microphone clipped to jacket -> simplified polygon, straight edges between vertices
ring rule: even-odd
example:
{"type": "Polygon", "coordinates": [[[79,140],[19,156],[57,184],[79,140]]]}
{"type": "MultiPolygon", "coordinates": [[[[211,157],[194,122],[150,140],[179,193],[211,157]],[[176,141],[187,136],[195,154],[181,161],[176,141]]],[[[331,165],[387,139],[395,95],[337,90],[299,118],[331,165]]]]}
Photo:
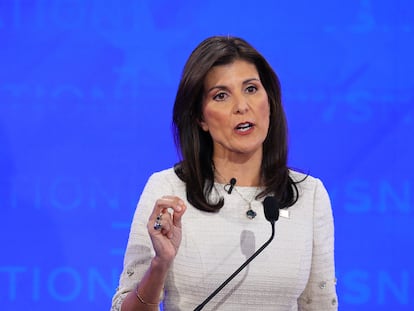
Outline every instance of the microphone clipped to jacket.
{"type": "Polygon", "coordinates": [[[279,209],[282,208],[280,202],[273,196],[269,196],[264,199],[263,203],[265,218],[270,222],[272,229],[271,237],[250,257],[230,276],[209,296],[199,305],[193,310],[196,311],[202,310],[205,305],[214,297],[235,277],[260,253],[270,244],[274,237],[275,233],[275,223],[279,217],[279,209]]]}

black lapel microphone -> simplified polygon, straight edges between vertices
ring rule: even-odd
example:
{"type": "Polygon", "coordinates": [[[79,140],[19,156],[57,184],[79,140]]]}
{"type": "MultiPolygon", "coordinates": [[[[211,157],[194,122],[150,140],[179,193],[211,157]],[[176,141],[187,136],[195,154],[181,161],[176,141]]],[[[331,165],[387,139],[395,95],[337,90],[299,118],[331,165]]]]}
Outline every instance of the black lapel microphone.
{"type": "Polygon", "coordinates": [[[232,194],[231,193],[237,181],[236,178],[231,178],[229,183],[224,186],[225,192],[226,190],[228,194],[232,194]]]}
{"type": "Polygon", "coordinates": [[[253,259],[267,247],[273,239],[275,234],[275,223],[279,217],[279,208],[281,208],[281,204],[274,196],[269,196],[264,199],[263,203],[264,209],[264,213],[267,220],[271,223],[272,231],[271,236],[268,241],[267,241],[250,257],[229,277],[209,296],[199,305],[193,310],[195,311],[202,310],[205,305],[224,288],[227,284],[247,266],[253,259]]]}

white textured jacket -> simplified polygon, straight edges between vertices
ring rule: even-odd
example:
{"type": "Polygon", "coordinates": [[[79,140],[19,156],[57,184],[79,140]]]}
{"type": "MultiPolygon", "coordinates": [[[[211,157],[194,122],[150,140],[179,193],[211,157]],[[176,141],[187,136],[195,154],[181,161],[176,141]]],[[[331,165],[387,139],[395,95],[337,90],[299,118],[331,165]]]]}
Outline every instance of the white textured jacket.
{"type": "MultiPolygon", "coordinates": [[[[157,199],[164,195],[177,195],[187,204],[187,210],[182,219],[182,242],[166,282],[163,297],[163,307],[164,311],[179,310],[192,310],[207,297],[251,255],[267,241],[271,234],[271,226],[265,218],[262,203],[253,200],[252,207],[258,215],[253,219],[247,219],[246,214],[248,207],[245,198],[253,198],[257,191],[256,187],[239,187],[229,195],[220,184],[216,183],[212,195],[224,197],[225,203],[222,209],[217,213],[203,212],[191,206],[186,200],[185,185],[171,168],[152,175],[145,186],[134,215],[124,260],[124,267],[118,287],[112,301],[112,311],[119,311],[122,302],[127,293],[134,290],[149,265],[154,252],[146,227],[147,221],[157,199]]],[[[282,311],[307,310],[321,311],[337,310],[337,298],[335,284],[334,251],[334,228],[330,201],[325,188],[319,179],[309,176],[298,184],[300,199],[280,216],[276,223],[275,238],[248,266],[205,306],[203,310],[237,311],[242,310],[278,310],[282,311]]],[[[291,171],[291,177],[295,180],[303,180],[304,174],[291,171]]]]}

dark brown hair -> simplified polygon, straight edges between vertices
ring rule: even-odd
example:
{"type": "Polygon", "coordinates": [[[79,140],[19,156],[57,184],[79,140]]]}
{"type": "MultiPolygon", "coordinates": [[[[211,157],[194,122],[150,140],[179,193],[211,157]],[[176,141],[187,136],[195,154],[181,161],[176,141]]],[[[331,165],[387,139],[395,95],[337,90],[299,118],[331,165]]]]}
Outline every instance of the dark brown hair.
{"type": "Polygon", "coordinates": [[[259,194],[258,198],[268,195],[274,195],[286,207],[293,205],[298,199],[298,190],[296,184],[290,177],[287,165],[288,149],[288,143],[287,124],[284,110],[281,101],[281,92],[279,79],[269,64],[259,52],[243,39],[229,36],[215,36],[206,39],[197,46],[190,56],[185,65],[176,96],[173,112],[173,126],[175,142],[182,158],[181,162],[175,165],[175,172],[186,184],[187,200],[195,207],[201,210],[213,212],[219,210],[224,204],[223,197],[217,202],[210,202],[209,197],[214,185],[213,142],[209,133],[204,131],[200,128],[199,122],[202,118],[202,101],[205,77],[212,67],[231,63],[238,59],[246,61],[255,65],[263,85],[267,93],[270,107],[270,123],[267,136],[263,144],[263,156],[261,166],[261,180],[265,189],[259,194]]]}

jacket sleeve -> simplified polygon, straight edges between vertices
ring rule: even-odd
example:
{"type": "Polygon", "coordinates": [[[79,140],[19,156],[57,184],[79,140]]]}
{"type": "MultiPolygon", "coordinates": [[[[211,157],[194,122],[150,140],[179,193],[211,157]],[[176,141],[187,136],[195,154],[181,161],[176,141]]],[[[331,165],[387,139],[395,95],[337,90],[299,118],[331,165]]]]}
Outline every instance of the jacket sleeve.
{"type": "Polygon", "coordinates": [[[319,310],[329,311],[338,310],[338,301],[336,291],[336,283],[334,261],[334,224],[330,200],[327,192],[324,186],[320,180],[316,178],[316,184],[314,194],[313,234],[313,246],[311,267],[308,281],[304,291],[298,299],[298,308],[302,311],[321,311],[319,310]]]}
{"type": "Polygon", "coordinates": [[[153,249],[150,237],[147,231],[147,221],[153,209],[156,200],[162,196],[171,193],[171,188],[167,182],[161,178],[159,174],[155,173],[150,178],[145,186],[140,198],[136,209],[134,215],[130,230],[129,237],[124,258],[123,270],[120,276],[119,285],[113,297],[112,302],[111,311],[120,311],[122,302],[128,293],[134,290],[150,265],[150,263],[155,253],[153,249]]]}

